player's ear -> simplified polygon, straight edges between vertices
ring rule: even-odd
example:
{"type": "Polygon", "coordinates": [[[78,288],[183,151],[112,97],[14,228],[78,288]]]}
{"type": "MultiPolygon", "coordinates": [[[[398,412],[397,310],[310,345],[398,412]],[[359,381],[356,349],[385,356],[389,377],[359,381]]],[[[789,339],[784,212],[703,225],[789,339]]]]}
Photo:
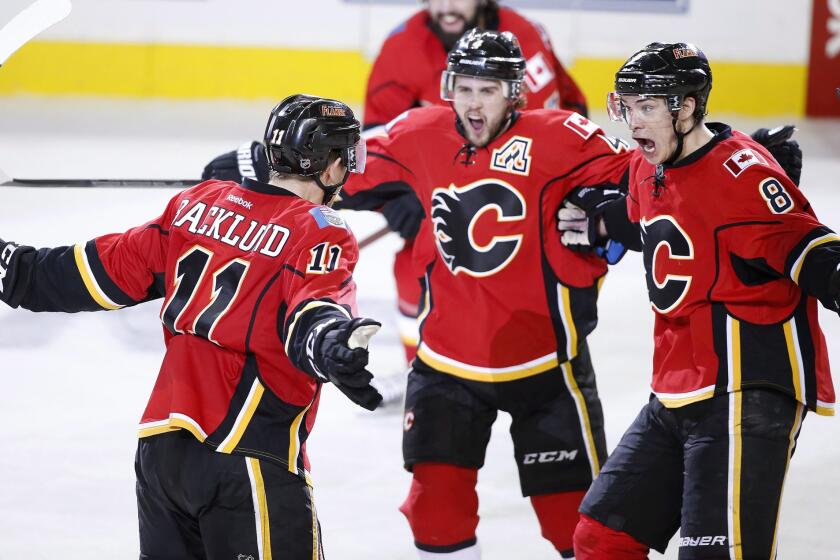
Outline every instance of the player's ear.
{"type": "Polygon", "coordinates": [[[346,174],[346,169],[340,157],[336,157],[329,163],[321,175],[321,180],[324,185],[334,185],[340,183],[344,178],[346,174]]]}
{"type": "Polygon", "coordinates": [[[693,120],[697,102],[694,97],[686,96],[683,100],[678,116],[678,120],[683,123],[682,130],[688,130],[694,124],[693,120]]]}

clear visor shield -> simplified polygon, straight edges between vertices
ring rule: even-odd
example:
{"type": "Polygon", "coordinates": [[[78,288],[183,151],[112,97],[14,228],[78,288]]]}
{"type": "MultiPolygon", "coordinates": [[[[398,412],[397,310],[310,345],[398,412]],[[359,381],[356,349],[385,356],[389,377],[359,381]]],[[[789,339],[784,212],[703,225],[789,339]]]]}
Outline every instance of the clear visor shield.
{"type": "Polygon", "coordinates": [[[520,82],[514,82],[506,80],[490,78],[486,79],[480,77],[454,73],[450,71],[443,71],[441,75],[441,81],[440,94],[442,100],[453,102],[457,100],[466,101],[468,97],[479,94],[471,87],[456,88],[456,79],[459,77],[468,81],[473,81],[477,80],[486,81],[491,80],[501,84],[502,92],[503,96],[507,99],[512,100],[518,97],[520,89],[519,86],[520,82]]]}
{"type": "Polygon", "coordinates": [[[610,92],[607,97],[607,112],[612,121],[623,121],[631,125],[631,120],[644,125],[656,124],[660,122],[664,125],[671,126],[671,113],[668,107],[666,96],[662,95],[621,94],[616,92],[610,92]]]}
{"type": "Polygon", "coordinates": [[[361,174],[364,173],[366,165],[366,143],[365,139],[360,137],[360,138],[354,146],[345,148],[345,154],[344,161],[349,172],[361,174]]]}

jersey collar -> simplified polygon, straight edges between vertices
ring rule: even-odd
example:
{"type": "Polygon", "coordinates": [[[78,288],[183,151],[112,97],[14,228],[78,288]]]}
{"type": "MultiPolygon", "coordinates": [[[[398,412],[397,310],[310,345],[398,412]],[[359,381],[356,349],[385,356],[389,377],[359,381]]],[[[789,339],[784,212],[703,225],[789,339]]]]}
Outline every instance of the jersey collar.
{"type": "Polygon", "coordinates": [[[711,122],[713,123],[706,123],[707,128],[713,132],[714,136],[708,143],[684,158],[672,164],[664,164],[663,169],[671,169],[683,167],[693,164],[716,147],[721,142],[731,137],[732,133],[731,127],[725,124],[711,122]]]}
{"type": "Polygon", "coordinates": [[[245,177],[242,182],[241,185],[244,189],[263,194],[283,196],[290,196],[297,197],[298,195],[284,188],[261,182],[251,178],[245,177]]]}

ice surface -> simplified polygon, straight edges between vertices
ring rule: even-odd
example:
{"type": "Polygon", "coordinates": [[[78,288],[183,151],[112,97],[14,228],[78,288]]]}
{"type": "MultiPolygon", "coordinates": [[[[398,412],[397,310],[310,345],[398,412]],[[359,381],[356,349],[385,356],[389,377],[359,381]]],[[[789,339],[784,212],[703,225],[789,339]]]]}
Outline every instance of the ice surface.
{"type": "MultiPolygon", "coordinates": [[[[136,424],[157,373],[162,347],[156,303],[118,312],[70,315],[36,314],[0,307],[0,536],[0,558],[44,559],[137,558],[137,539],[133,463],[136,424]]],[[[0,100],[0,167],[14,177],[161,178],[197,177],[208,159],[260,135],[271,103],[149,103],[21,98],[0,100]]],[[[411,478],[401,469],[401,413],[361,411],[331,387],[326,389],[316,428],[308,444],[316,485],[316,502],[323,527],[326,551],[333,560],[408,560],[416,557],[407,525],[398,510],[411,478]]],[[[613,446],[647,399],[650,372],[652,316],[647,304],[640,258],[631,254],[608,276],[600,300],[600,325],[590,341],[605,412],[609,445],[613,446]]],[[[172,190],[3,188],[0,192],[0,237],[37,245],[69,244],[144,222],[159,213],[172,190]]],[[[807,415],[786,488],[780,526],[780,558],[840,558],[835,541],[840,498],[840,426],[837,419],[807,415]]],[[[540,537],[537,522],[528,501],[520,496],[505,414],[497,422],[479,482],[481,524],[478,533],[486,560],[556,559],[551,546],[540,537]]],[[[364,250],[357,273],[361,312],[382,320],[384,327],[372,342],[373,371],[387,375],[403,369],[402,354],[395,328],[390,267],[399,240],[391,235],[364,250]]],[[[806,153],[803,187],[823,221],[840,229],[840,125],[830,121],[801,122],[798,136],[806,153]]],[[[822,319],[833,365],[840,371],[840,318],[824,313],[822,319]]],[[[362,213],[347,215],[359,238],[381,226],[379,215],[362,213]]],[[[782,121],[736,121],[744,130],[782,121]]],[[[673,545],[665,558],[677,558],[673,545]]]]}

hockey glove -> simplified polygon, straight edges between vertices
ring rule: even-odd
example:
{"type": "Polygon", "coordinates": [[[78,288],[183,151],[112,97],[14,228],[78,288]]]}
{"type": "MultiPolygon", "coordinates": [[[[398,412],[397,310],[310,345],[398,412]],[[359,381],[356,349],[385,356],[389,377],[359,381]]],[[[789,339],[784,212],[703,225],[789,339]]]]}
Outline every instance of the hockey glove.
{"type": "Polygon", "coordinates": [[[29,283],[34,257],[36,252],[33,247],[19,245],[13,242],[6,242],[0,238],[0,300],[15,308],[20,305],[29,283]]]}
{"type": "Polygon", "coordinates": [[[793,125],[784,125],[773,129],[761,128],[752,133],[751,138],[766,148],[776,160],[791,180],[799,187],[802,167],[802,151],[797,141],[790,138],[796,130],[793,125]]]}
{"type": "Polygon", "coordinates": [[[557,229],[562,232],[561,239],[563,245],[573,250],[584,252],[592,252],[602,257],[610,264],[616,264],[626,252],[626,248],[620,243],[607,237],[604,231],[599,231],[600,216],[609,204],[624,197],[625,193],[620,189],[612,187],[578,187],[570,192],[564,200],[557,213],[557,229]]]}
{"type": "Polygon", "coordinates": [[[357,318],[350,320],[329,319],[313,328],[311,352],[321,381],[330,381],[352,401],[360,406],[369,410],[376,410],[383,397],[370,383],[374,376],[366,368],[369,356],[367,348],[369,340],[381,328],[381,323],[367,318],[357,318]]]}
{"type": "Polygon", "coordinates": [[[260,142],[254,141],[242,145],[236,150],[218,156],[205,166],[202,176],[202,180],[213,179],[231,181],[241,183],[244,177],[255,179],[262,182],[269,182],[269,170],[264,147],[260,142]]]}
{"type": "Polygon", "coordinates": [[[829,292],[830,296],[833,299],[834,309],[840,316],[840,264],[838,267],[833,273],[830,280],[829,292]]]}
{"type": "Polygon", "coordinates": [[[397,233],[404,239],[413,239],[416,235],[425,216],[425,213],[421,204],[417,197],[414,193],[408,193],[400,195],[396,198],[389,201],[384,204],[381,211],[387,222],[389,229],[397,233]]]}

